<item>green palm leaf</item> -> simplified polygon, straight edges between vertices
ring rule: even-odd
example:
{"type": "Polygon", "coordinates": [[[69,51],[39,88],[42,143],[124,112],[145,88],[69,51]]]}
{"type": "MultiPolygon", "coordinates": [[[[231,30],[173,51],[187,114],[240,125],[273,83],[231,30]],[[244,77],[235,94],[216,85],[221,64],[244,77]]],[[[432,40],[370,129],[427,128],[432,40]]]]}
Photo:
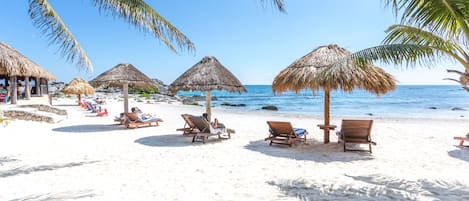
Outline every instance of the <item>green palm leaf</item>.
{"type": "Polygon", "coordinates": [[[195,50],[194,44],[181,32],[151,7],[142,0],[92,0],[95,6],[104,12],[108,12],[113,15],[121,18],[132,24],[141,31],[154,34],[154,36],[164,42],[171,50],[176,51],[176,49],[173,44],[175,43],[179,49],[185,49],[190,52],[194,52],[195,50]]]}
{"type": "Polygon", "coordinates": [[[384,0],[387,6],[392,6],[397,15],[402,10],[402,15],[401,20],[403,24],[414,25],[417,27],[423,27],[432,32],[434,32],[447,38],[461,38],[459,37],[469,38],[469,1],[465,0],[384,0]]]}
{"type": "Polygon", "coordinates": [[[87,71],[93,71],[92,65],[89,58],[85,52],[81,47],[78,42],[68,28],[67,28],[62,20],[49,3],[48,0],[29,0],[29,15],[32,20],[34,25],[46,35],[49,37],[50,43],[54,43],[59,45],[59,50],[66,60],[72,62],[76,61],[77,64],[82,67],[85,67],[87,71]]]}

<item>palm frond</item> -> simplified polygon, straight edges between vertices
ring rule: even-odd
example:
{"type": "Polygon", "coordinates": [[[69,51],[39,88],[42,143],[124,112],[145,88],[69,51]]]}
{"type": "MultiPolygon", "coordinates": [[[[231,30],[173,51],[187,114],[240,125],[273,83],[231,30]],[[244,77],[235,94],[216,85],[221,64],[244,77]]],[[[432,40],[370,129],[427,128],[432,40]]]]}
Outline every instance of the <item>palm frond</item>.
{"type": "Polygon", "coordinates": [[[469,1],[465,0],[388,0],[383,0],[387,6],[391,6],[396,14],[400,11],[402,11],[401,22],[408,25],[414,25],[418,27],[426,27],[429,31],[438,33],[440,35],[445,35],[446,38],[459,38],[463,37],[467,40],[469,37],[469,1]]]}
{"type": "Polygon", "coordinates": [[[466,64],[465,60],[469,60],[469,56],[463,47],[461,47],[458,43],[444,38],[432,32],[421,29],[417,27],[402,25],[399,24],[390,26],[386,31],[388,34],[383,41],[384,44],[413,44],[421,46],[426,46],[441,52],[453,58],[462,64],[469,68],[469,64],[466,64]]]}
{"type": "Polygon", "coordinates": [[[85,52],[81,47],[78,42],[59,16],[49,3],[48,0],[29,0],[29,9],[28,11],[34,25],[46,35],[49,37],[49,42],[59,45],[59,50],[61,54],[65,57],[67,61],[76,62],[78,66],[85,67],[85,71],[91,72],[93,69],[91,62],[89,58],[85,52]]]}
{"type": "Polygon", "coordinates": [[[163,42],[167,47],[176,52],[177,51],[174,45],[175,43],[179,49],[184,50],[184,49],[190,52],[195,52],[195,45],[181,32],[151,7],[142,0],[134,0],[130,1],[118,0],[92,0],[93,4],[100,9],[100,11],[109,13],[125,20],[133,25],[141,31],[153,34],[157,38],[163,42]]]}
{"type": "Polygon", "coordinates": [[[286,12],[285,9],[285,7],[284,0],[261,0],[262,4],[263,3],[269,2],[274,6],[281,12],[286,12]]]}
{"type": "Polygon", "coordinates": [[[396,65],[403,64],[408,67],[412,67],[418,64],[425,66],[432,66],[441,58],[436,56],[442,54],[430,47],[414,44],[386,44],[383,45],[367,48],[351,54],[349,56],[345,57],[331,66],[341,65],[341,62],[352,62],[359,67],[363,67],[375,62],[379,62],[387,64],[392,64],[396,65]]]}

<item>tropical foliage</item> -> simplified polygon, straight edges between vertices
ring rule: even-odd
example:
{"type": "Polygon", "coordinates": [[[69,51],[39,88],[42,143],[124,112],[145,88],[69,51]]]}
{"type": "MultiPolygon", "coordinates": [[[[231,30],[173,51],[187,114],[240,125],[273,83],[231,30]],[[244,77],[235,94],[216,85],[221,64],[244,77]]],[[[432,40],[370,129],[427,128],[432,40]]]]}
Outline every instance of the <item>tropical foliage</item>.
{"type": "MultiPolygon", "coordinates": [[[[184,50],[191,52],[195,51],[195,47],[188,37],[181,32],[143,0],[90,0],[94,6],[105,14],[109,14],[122,19],[126,21],[142,32],[149,33],[164,43],[171,51],[184,50]]],[[[67,27],[48,0],[29,0],[29,14],[36,28],[42,31],[43,34],[47,36],[50,42],[59,46],[59,52],[70,62],[74,62],[79,66],[88,71],[92,71],[92,64],[87,54],[77,41],[72,33],[67,27]]],[[[284,9],[283,0],[268,0],[282,12],[284,9]]],[[[260,1],[265,2],[265,0],[260,1]]]]}
{"type": "Polygon", "coordinates": [[[465,68],[465,72],[450,70],[448,71],[457,73],[461,76],[460,80],[455,80],[463,85],[465,89],[469,91],[469,51],[468,47],[469,43],[469,1],[464,0],[383,0],[386,6],[391,7],[396,15],[401,17],[400,24],[391,25],[386,31],[387,35],[382,45],[365,49],[354,53],[335,64],[321,75],[326,77],[316,79],[326,79],[335,75],[339,68],[340,64],[351,60],[362,68],[368,68],[370,63],[378,61],[388,64],[403,64],[407,66],[413,66],[417,64],[425,66],[432,66],[436,63],[444,59],[451,59],[458,62],[465,68]]]}

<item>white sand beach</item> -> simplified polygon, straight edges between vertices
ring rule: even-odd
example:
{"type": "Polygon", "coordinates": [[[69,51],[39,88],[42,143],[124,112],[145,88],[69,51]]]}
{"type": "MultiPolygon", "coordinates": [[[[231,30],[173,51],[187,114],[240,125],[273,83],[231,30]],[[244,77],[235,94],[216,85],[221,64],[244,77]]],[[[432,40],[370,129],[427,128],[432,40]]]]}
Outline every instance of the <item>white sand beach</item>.
{"type": "MultiPolygon", "coordinates": [[[[164,120],[159,126],[134,129],[127,129],[114,123],[112,119],[122,111],[123,103],[109,99],[106,107],[111,115],[107,117],[95,117],[74,104],[74,100],[54,101],[54,107],[68,110],[68,117],[54,124],[17,120],[12,122],[6,127],[0,127],[0,200],[234,200],[422,200],[469,200],[469,148],[459,147],[452,136],[462,136],[469,131],[469,123],[464,120],[427,118],[429,119],[386,119],[373,117],[372,139],[377,142],[372,154],[364,152],[344,152],[335,135],[331,133],[331,143],[323,145],[323,135],[316,125],[322,123],[322,117],[280,114],[273,112],[249,112],[216,108],[212,108],[212,115],[237,132],[228,140],[219,140],[215,137],[210,138],[206,144],[190,143],[192,139],[175,130],[185,125],[181,113],[201,114],[205,107],[163,103],[151,104],[131,101],[130,106],[137,106],[145,112],[156,114],[164,120]],[[292,147],[277,145],[270,146],[264,139],[268,134],[267,120],[291,121],[294,127],[306,128],[309,132],[307,144],[296,144],[292,147]]],[[[339,126],[342,118],[332,115],[331,123],[339,126]]]]}

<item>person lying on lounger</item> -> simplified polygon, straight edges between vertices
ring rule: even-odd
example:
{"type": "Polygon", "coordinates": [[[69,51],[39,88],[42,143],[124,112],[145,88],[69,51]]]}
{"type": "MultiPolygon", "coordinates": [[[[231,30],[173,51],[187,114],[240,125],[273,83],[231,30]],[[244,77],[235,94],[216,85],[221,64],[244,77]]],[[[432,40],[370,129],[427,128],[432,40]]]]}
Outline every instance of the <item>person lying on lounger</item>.
{"type": "Polygon", "coordinates": [[[139,120],[144,122],[147,121],[155,122],[156,121],[162,122],[164,121],[160,118],[154,117],[151,115],[147,113],[143,113],[138,107],[132,107],[131,109],[132,113],[134,113],[138,115],[139,120]]]}

